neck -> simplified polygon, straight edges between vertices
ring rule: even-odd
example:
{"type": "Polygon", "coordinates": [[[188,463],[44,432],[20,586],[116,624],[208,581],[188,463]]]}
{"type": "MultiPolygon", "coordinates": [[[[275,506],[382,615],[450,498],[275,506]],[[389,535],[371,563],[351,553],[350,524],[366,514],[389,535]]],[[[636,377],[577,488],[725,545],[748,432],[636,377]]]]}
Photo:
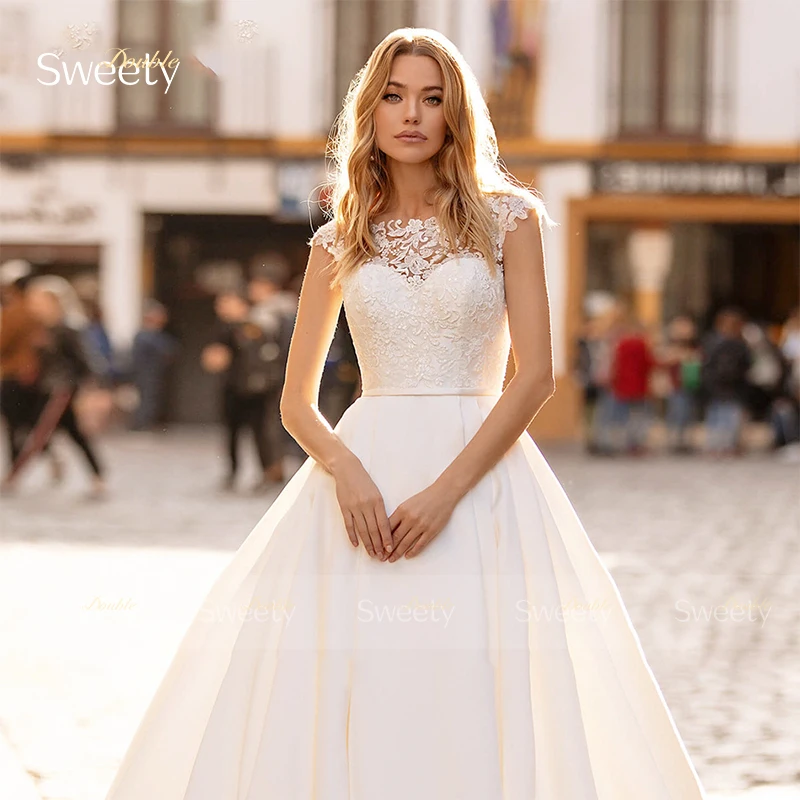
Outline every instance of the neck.
{"type": "Polygon", "coordinates": [[[429,161],[419,164],[411,164],[399,162],[389,158],[387,166],[392,179],[394,190],[387,213],[406,219],[422,219],[430,216],[433,208],[430,202],[426,199],[436,187],[435,173],[429,161]]]}

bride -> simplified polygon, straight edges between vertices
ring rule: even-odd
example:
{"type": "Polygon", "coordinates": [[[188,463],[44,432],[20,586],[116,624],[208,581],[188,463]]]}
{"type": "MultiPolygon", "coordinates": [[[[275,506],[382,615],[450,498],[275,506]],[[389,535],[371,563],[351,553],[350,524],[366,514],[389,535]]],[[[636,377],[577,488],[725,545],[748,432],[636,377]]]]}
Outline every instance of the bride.
{"type": "Polygon", "coordinates": [[[554,391],[549,308],[541,232],[548,219],[543,203],[500,167],[494,130],[474,76],[453,43],[430,29],[400,29],[380,42],[352,84],[334,134],[333,217],[313,234],[289,356],[281,405],[283,423],[309,456],[231,559],[200,607],[137,730],[109,791],[108,800],[700,800],[703,790],[614,583],[527,427],[554,391]],[[359,361],[363,392],[332,429],[317,407],[320,377],[343,302],[359,361]],[[512,347],[516,371],[504,389],[506,363],[512,347]]]}

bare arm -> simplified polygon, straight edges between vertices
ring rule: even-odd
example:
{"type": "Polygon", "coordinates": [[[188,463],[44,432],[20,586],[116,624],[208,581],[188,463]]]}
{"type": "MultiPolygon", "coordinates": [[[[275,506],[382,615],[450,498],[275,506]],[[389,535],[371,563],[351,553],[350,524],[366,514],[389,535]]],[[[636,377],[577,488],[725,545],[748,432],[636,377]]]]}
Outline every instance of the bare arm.
{"type": "Polygon", "coordinates": [[[506,234],[504,246],[504,274],[509,323],[516,369],[513,377],[477,432],[436,481],[459,501],[496,464],[525,431],[542,406],[555,392],[549,300],[546,281],[544,254],[538,216],[530,210],[526,219],[517,221],[517,228],[506,234]]]}
{"type": "Polygon", "coordinates": [[[351,451],[342,443],[318,408],[318,395],[326,357],[332,341],[342,302],[341,290],[328,287],[329,275],[322,272],[330,263],[332,257],[323,247],[314,244],[311,250],[300,294],[297,316],[288,354],[285,380],[281,398],[280,411],[283,425],[307,453],[332,474],[338,465],[352,456],[351,451]]]}
{"type": "Polygon", "coordinates": [[[319,411],[318,395],[325,362],[335,331],[342,302],[341,290],[329,288],[329,276],[323,272],[333,257],[321,246],[315,243],[312,247],[300,294],[297,317],[290,345],[280,408],[282,421],[286,429],[312,458],[335,478],[337,498],[349,539],[356,548],[360,539],[370,556],[384,560],[392,548],[392,538],[383,498],[376,485],[359,459],[342,441],[319,411]]]}

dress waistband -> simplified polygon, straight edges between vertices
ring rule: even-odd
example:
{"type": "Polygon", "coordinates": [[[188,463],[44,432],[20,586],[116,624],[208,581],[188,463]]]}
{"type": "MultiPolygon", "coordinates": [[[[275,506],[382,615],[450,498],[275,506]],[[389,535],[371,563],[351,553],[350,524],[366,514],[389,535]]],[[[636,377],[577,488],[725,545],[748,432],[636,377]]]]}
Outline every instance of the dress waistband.
{"type": "Polygon", "coordinates": [[[501,392],[488,390],[481,390],[473,388],[445,387],[420,387],[416,388],[401,388],[397,389],[387,388],[380,388],[362,389],[362,396],[405,396],[407,395],[428,396],[466,395],[479,396],[500,396],[501,392]]]}

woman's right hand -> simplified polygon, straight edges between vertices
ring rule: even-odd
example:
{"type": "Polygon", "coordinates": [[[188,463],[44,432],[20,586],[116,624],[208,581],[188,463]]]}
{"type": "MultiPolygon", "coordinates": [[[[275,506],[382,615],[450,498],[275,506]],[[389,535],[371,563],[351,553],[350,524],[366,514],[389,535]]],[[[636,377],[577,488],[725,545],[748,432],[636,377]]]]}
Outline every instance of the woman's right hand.
{"type": "Polygon", "coordinates": [[[358,458],[354,456],[334,472],[337,499],[341,510],[349,538],[353,546],[357,547],[360,540],[371,557],[384,561],[393,548],[392,534],[383,498],[378,488],[358,458]]]}

